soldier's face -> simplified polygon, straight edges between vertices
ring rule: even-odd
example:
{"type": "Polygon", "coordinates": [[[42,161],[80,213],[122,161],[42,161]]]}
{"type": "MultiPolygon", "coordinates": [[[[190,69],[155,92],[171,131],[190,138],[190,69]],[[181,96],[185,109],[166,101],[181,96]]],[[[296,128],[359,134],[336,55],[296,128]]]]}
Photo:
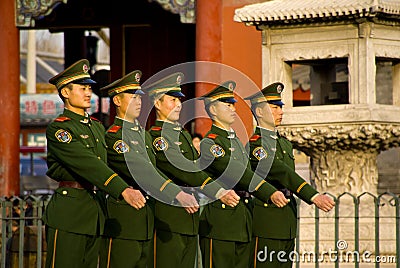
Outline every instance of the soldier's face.
{"type": "Polygon", "coordinates": [[[159,99],[155,101],[155,106],[157,113],[157,119],[165,121],[174,122],[178,121],[182,107],[182,104],[180,98],[168,95],[165,95],[159,99]]]}
{"type": "Polygon", "coordinates": [[[90,85],[71,84],[70,86],[67,86],[63,88],[61,92],[63,96],[65,99],[65,106],[66,108],[75,112],[79,113],[83,110],[90,108],[91,104],[90,102],[92,93],[92,90],[90,85]]]}
{"type": "Polygon", "coordinates": [[[141,107],[142,103],[141,95],[137,94],[126,93],[122,93],[115,96],[114,102],[119,108],[119,112],[118,116],[122,118],[124,118],[129,121],[133,121],[139,117],[141,111],[141,107]]]}
{"type": "Polygon", "coordinates": [[[235,110],[236,111],[235,107],[233,103],[228,103],[217,101],[210,106],[210,112],[212,113],[214,117],[214,121],[215,121],[220,124],[225,128],[227,128],[231,126],[234,123],[236,116],[235,110]]]}
{"type": "Polygon", "coordinates": [[[268,104],[269,106],[274,120],[275,126],[277,126],[281,125],[283,115],[283,111],[281,106],[276,105],[272,104],[268,104]]]}

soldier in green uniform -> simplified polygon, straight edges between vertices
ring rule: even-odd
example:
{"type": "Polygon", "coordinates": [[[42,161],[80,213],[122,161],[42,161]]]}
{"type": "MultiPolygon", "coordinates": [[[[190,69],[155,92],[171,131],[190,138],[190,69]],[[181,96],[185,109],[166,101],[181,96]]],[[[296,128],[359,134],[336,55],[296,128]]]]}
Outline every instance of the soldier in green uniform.
{"type": "Polygon", "coordinates": [[[138,209],[142,208],[146,201],[143,197],[138,197],[134,190],[106,164],[107,159],[106,146],[104,136],[105,129],[100,122],[90,117],[85,110],[90,107],[90,101],[92,93],[91,85],[96,82],[90,79],[89,70],[89,62],[85,59],[81,59],[48,81],[56,86],[65,106],[64,112],[49,125],[46,132],[47,144],[47,161],[48,167],[47,176],[59,182],[59,187],[53,195],[46,209],[44,216],[46,227],[47,251],[46,267],[68,268],[72,267],[91,268],[97,268],[100,243],[100,236],[103,232],[105,223],[103,190],[116,199],[123,199],[130,205],[138,209]],[[95,186],[101,191],[94,191],[95,186]]]}
{"type": "Polygon", "coordinates": [[[287,206],[279,208],[269,202],[255,198],[253,213],[253,235],[254,253],[250,262],[250,267],[265,267],[276,268],[292,267],[292,261],[289,254],[294,250],[297,227],[297,205],[293,193],[307,203],[314,204],[325,212],[333,208],[334,204],[333,200],[327,196],[319,194],[313,187],[306,182],[295,172],[293,150],[291,143],[274,129],[281,124],[283,114],[282,109],[281,93],[284,87],[282,83],[277,82],[270,85],[253,95],[246,98],[251,102],[252,111],[257,120],[258,124],[254,134],[249,141],[249,152],[252,169],[259,175],[285,194],[290,201],[287,206]]]}
{"type": "Polygon", "coordinates": [[[205,206],[200,219],[200,243],[204,268],[229,268],[247,268],[250,256],[252,232],[251,202],[250,193],[256,196],[265,202],[271,201],[279,207],[284,207],[288,202],[283,194],[253,172],[250,167],[248,156],[242,144],[231,127],[235,119],[235,100],[233,91],[236,85],[235,81],[227,81],[201,97],[204,101],[206,111],[213,122],[211,129],[205,136],[201,143],[201,164],[212,178],[217,180],[226,188],[232,188],[242,197],[239,203],[235,208],[227,207],[218,200],[205,206]]]}
{"type": "MultiPolygon", "coordinates": [[[[182,106],[180,98],[184,96],[181,91],[180,84],[183,78],[183,73],[174,73],[146,87],[151,101],[154,105],[157,119],[154,126],[149,130],[153,140],[153,146],[156,152],[156,165],[169,177],[170,181],[182,186],[187,190],[191,187],[198,187],[200,191],[211,198],[220,198],[222,203],[233,207],[237,205],[239,198],[232,190],[226,190],[216,183],[204,172],[199,169],[197,161],[199,155],[192,143],[192,137],[178,122],[182,106]]],[[[199,213],[188,214],[183,208],[174,206],[160,202],[155,203],[155,226],[156,230],[155,249],[156,260],[155,267],[177,267],[192,268],[195,264],[198,245],[198,237],[199,213]],[[174,249],[173,255],[170,250],[174,249]]]]}
{"type": "Polygon", "coordinates": [[[106,222],[105,234],[107,238],[101,250],[100,259],[100,267],[145,268],[151,256],[151,246],[154,230],[154,216],[150,196],[153,196],[166,203],[172,203],[175,198],[185,207],[189,213],[194,212],[198,202],[193,196],[184,192],[176,185],[172,183],[166,184],[168,179],[164,174],[158,172],[155,167],[155,154],[151,144],[150,134],[144,130],[137,120],[141,110],[141,97],[144,93],[141,89],[140,83],[141,71],[136,70],[100,89],[107,92],[116,108],[116,116],[113,124],[106,132],[107,157],[109,166],[116,172],[140,195],[150,199],[143,208],[137,210],[129,206],[125,201],[116,199],[111,196],[107,197],[107,206],[108,218],[106,222]]]}

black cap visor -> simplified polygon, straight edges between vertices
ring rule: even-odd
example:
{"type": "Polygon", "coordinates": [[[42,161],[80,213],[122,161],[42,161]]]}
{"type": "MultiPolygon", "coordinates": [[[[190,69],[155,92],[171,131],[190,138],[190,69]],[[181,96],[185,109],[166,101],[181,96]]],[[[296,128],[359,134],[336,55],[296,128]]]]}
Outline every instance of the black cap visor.
{"type": "Polygon", "coordinates": [[[78,80],[72,81],[72,83],[77,84],[85,85],[90,84],[94,84],[98,83],[93,80],[89,78],[82,78],[84,79],[80,79],[78,80]]]}
{"type": "Polygon", "coordinates": [[[175,97],[185,97],[185,95],[180,91],[169,91],[164,94],[169,95],[175,97]]]}

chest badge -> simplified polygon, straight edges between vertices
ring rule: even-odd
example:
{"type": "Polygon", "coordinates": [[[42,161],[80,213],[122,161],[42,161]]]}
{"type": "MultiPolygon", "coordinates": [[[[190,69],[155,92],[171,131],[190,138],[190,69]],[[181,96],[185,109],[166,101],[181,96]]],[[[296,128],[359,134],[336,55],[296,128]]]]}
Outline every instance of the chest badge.
{"type": "Polygon", "coordinates": [[[223,157],[225,155],[225,151],[224,150],[220,145],[215,144],[211,146],[210,151],[214,156],[214,157],[218,158],[219,157],[223,157]]]}
{"type": "Polygon", "coordinates": [[[90,136],[89,135],[81,134],[80,137],[84,139],[86,139],[90,136]]]}
{"type": "Polygon", "coordinates": [[[66,130],[62,129],[60,129],[55,133],[55,137],[56,137],[58,141],[65,143],[69,143],[72,139],[72,137],[70,133],[66,130]]]}
{"type": "Polygon", "coordinates": [[[120,154],[129,152],[130,150],[129,146],[122,140],[119,140],[115,142],[113,146],[113,149],[120,154]]]}
{"type": "Polygon", "coordinates": [[[160,137],[156,138],[153,142],[153,146],[157,149],[155,150],[162,151],[166,151],[168,148],[168,143],[163,137],[160,137]]]}
{"type": "Polygon", "coordinates": [[[253,150],[253,156],[258,160],[260,160],[267,157],[268,155],[264,148],[262,147],[258,147],[253,150]]]}

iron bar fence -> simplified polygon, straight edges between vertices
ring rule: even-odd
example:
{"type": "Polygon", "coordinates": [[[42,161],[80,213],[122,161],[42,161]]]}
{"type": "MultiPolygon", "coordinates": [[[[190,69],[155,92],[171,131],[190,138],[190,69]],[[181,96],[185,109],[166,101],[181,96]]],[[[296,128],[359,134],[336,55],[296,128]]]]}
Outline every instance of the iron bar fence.
{"type": "MultiPolygon", "coordinates": [[[[295,261],[294,267],[381,267],[393,267],[400,268],[399,258],[400,254],[400,213],[399,196],[391,193],[384,193],[376,195],[367,192],[356,196],[349,193],[344,193],[337,196],[329,194],[336,201],[336,208],[327,213],[321,212],[313,206],[309,206],[303,202],[298,202],[298,229],[296,247],[290,259],[295,261]]],[[[44,226],[42,220],[43,213],[51,195],[29,195],[24,197],[0,198],[1,224],[1,255],[0,268],[17,267],[43,267],[46,256],[46,248],[44,226]]]]}

